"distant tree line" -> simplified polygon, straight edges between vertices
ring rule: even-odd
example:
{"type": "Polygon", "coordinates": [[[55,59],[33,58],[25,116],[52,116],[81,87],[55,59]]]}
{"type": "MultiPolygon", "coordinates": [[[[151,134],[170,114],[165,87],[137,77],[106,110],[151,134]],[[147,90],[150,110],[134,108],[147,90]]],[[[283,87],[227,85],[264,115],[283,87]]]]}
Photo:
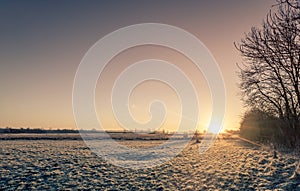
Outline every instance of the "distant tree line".
{"type": "Polygon", "coordinates": [[[290,147],[295,147],[300,145],[300,48],[300,3],[296,0],[279,0],[276,11],[269,13],[263,23],[261,28],[256,27],[252,27],[251,31],[242,39],[240,43],[234,44],[243,57],[244,61],[240,68],[239,76],[241,81],[240,86],[242,94],[242,99],[249,110],[244,116],[240,128],[242,136],[256,140],[279,142],[290,147]]]}
{"type": "Polygon", "coordinates": [[[64,129],[49,130],[38,128],[30,129],[32,128],[15,128],[8,127],[4,128],[0,128],[0,133],[13,134],[28,133],[28,134],[32,133],[36,134],[47,133],[79,133],[79,131],[78,130],[64,129]]]}

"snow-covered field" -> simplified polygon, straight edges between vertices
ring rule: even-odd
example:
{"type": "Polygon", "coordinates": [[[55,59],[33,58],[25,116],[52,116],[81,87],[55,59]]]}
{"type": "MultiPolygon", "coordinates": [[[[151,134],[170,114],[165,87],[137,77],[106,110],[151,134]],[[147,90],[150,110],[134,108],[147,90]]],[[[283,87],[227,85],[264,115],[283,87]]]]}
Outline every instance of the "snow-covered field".
{"type": "MultiPolygon", "coordinates": [[[[126,169],[110,164],[93,154],[83,141],[77,140],[16,140],[0,141],[0,190],[14,190],[18,189],[31,190],[54,190],[61,189],[65,190],[82,189],[113,190],[268,190],[300,190],[299,168],[299,156],[279,154],[277,159],[273,157],[273,151],[266,148],[261,148],[248,144],[237,139],[231,139],[227,140],[219,140],[205,153],[199,154],[198,150],[199,144],[190,144],[185,150],[172,160],[164,164],[157,167],[137,170],[126,169]]],[[[132,147],[146,147],[157,145],[159,141],[124,141],[123,144],[132,147]]]]}

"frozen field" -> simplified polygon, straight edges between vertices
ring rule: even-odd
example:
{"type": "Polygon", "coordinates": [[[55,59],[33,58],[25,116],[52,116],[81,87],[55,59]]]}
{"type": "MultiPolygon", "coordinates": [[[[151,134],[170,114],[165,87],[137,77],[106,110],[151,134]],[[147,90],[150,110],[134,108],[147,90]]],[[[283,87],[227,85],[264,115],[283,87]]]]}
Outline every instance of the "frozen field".
{"type": "MultiPolygon", "coordinates": [[[[268,190],[300,190],[299,167],[299,157],[295,156],[279,154],[277,159],[273,159],[273,151],[257,147],[243,142],[239,140],[218,140],[213,147],[203,154],[199,154],[197,148],[200,145],[195,144],[191,144],[184,151],[171,161],[156,168],[137,170],[125,169],[114,166],[102,160],[90,151],[86,146],[83,141],[77,140],[13,140],[3,141],[2,139],[0,146],[0,190],[54,190],[61,189],[65,190],[84,189],[111,190],[268,190]]],[[[124,141],[124,144],[132,147],[157,145],[159,141],[124,141]]]]}

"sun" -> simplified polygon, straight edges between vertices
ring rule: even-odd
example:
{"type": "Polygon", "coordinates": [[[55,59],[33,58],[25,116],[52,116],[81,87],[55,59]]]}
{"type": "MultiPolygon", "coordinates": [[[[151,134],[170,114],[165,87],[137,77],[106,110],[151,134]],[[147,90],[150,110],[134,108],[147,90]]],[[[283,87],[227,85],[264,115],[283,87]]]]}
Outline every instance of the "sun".
{"type": "Polygon", "coordinates": [[[220,127],[220,125],[216,125],[212,123],[210,126],[210,127],[207,128],[207,132],[215,134],[218,134],[222,132],[223,130],[223,126],[220,127]]]}

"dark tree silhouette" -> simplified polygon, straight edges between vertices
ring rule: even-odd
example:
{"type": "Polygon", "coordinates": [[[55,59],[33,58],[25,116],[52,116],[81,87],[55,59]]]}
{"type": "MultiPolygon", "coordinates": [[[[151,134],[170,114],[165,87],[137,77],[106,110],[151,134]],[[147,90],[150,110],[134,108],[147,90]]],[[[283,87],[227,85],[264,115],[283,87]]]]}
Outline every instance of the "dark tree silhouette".
{"type": "Polygon", "coordinates": [[[280,139],[280,135],[281,133],[279,125],[277,124],[278,120],[276,117],[272,116],[269,114],[257,109],[253,109],[247,112],[246,112],[242,119],[242,121],[240,127],[240,135],[245,138],[256,141],[265,142],[275,142],[282,143],[282,139],[280,139]]]}
{"type": "Polygon", "coordinates": [[[280,121],[280,126],[284,135],[289,141],[290,146],[295,146],[296,141],[300,139],[300,132],[299,128],[300,118],[300,91],[299,87],[300,75],[300,12],[297,1],[281,0],[274,14],[270,11],[261,28],[253,27],[249,33],[245,35],[241,42],[235,45],[244,59],[244,63],[240,66],[240,80],[241,78],[240,88],[242,92],[242,97],[247,107],[254,108],[258,108],[263,111],[277,117],[280,121]]]}
{"type": "Polygon", "coordinates": [[[280,4],[286,4],[291,7],[296,9],[300,9],[300,2],[297,0],[278,0],[276,1],[280,4]]]}

